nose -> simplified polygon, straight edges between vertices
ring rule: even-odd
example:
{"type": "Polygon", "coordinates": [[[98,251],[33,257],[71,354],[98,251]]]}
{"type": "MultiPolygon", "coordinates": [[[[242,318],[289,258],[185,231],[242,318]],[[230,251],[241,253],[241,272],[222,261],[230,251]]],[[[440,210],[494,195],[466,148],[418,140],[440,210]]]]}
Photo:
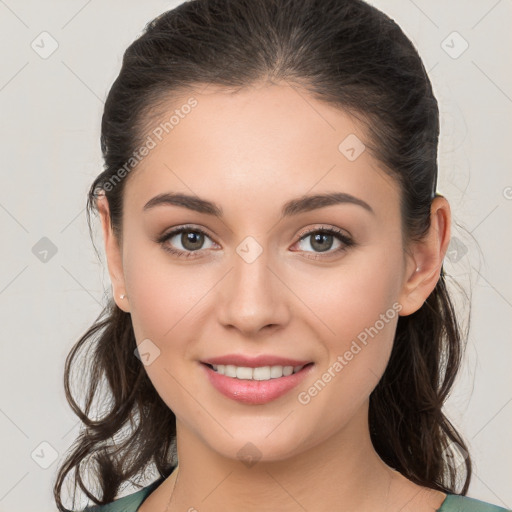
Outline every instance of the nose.
{"type": "Polygon", "coordinates": [[[257,337],[261,331],[267,331],[280,329],[286,326],[290,318],[290,311],[289,307],[290,293],[283,281],[270,263],[265,250],[255,260],[245,259],[236,252],[233,256],[233,268],[225,278],[219,291],[217,312],[220,323],[227,328],[238,330],[244,337],[251,338],[257,337]]]}

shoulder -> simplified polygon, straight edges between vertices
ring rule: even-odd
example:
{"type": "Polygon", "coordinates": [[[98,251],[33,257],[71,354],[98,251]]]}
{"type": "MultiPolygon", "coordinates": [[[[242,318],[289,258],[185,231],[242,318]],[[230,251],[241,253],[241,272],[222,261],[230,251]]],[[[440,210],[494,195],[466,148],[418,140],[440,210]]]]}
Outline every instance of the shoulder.
{"type": "Polygon", "coordinates": [[[103,505],[98,505],[85,508],[82,512],[136,512],[142,503],[151,492],[160,484],[162,480],[161,478],[151,484],[133,493],[113,501],[113,502],[103,505]]]}
{"type": "Polygon", "coordinates": [[[452,494],[448,494],[442,505],[438,510],[438,512],[510,512],[510,509],[503,508],[499,506],[486,502],[465,496],[452,494]]]}

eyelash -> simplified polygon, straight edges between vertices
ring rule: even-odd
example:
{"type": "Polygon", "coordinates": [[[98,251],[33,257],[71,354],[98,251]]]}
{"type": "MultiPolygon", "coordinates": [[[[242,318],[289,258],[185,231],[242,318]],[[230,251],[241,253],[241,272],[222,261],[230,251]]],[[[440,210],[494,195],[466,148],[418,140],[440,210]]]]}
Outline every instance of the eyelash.
{"type": "MultiPolygon", "coordinates": [[[[344,233],[336,228],[315,228],[302,232],[297,243],[313,234],[321,234],[332,235],[344,245],[333,251],[329,251],[325,253],[320,252],[314,253],[317,256],[306,256],[307,258],[315,260],[327,258],[346,250],[356,245],[352,239],[344,233]],[[322,256],[326,254],[329,256],[322,256]]],[[[201,249],[196,251],[182,251],[164,244],[169,240],[178,234],[185,232],[199,233],[209,238],[211,238],[204,230],[191,226],[182,226],[163,235],[156,240],[162,247],[166,251],[176,256],[185,258],[196,257],[195,254],[201,252],[201,249]]]]}

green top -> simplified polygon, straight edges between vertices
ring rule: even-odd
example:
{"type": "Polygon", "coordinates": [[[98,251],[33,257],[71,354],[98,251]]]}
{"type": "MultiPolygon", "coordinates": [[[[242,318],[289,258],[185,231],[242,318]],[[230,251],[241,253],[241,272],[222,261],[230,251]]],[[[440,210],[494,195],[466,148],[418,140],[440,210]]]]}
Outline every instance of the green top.
{"type": "MultiPolygon", "coordinates": [[[[127,496],[120,498],[109,504],[87,508],[82,512],[136,512],[143,502],[158,485],[164,481],[164,477],[158,480],[136,492],[127,496]]],[[[453,494],[448,494],[437,512],[512,512],[512,511],[489,503],[472,498],[453,494]]]]}

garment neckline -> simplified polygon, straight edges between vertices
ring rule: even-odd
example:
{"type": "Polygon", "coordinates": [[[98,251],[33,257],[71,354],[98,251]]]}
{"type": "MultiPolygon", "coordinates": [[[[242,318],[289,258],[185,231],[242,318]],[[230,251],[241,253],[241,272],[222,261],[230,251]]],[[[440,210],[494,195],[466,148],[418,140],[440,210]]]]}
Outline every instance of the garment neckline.
{"type": "MultiPolygon", "coordinates": [[[[166,477],[162,476],[144,488],[139,491],[139,492],[143,493],[143,498],[139,505],[137,506],[137,512],[147,498],[148,499],[152,492],[155,491],[160,484],[163,483],[166,477]]],[[[448,493],[442,493],[445,494],[445,498],[435,512],[445,512],[445,508],[449,503],[449,499],[452,494],[448,493]]],[[[171,474],[174,471],[175,467],[171,470],[171,474]]]]}
{"type": "MultiPolygon", "coordinates": [[[[163,483],[166,478],[165,476],[162,476],[144,488],[139,491],[143,496],[142,500],[140,502],[137,507],[136,511],[138,511],[146,499],[148,499],[152,492],[154,492],[159,486],[159,485],[163,483]]],[[[171,472],[174,471],[174,467],[171,472]]]]}
{"type": "Polygon", "coordinates": [[[449,493],[445,493],[445,497],[443,501],[439,507],[436,511],[437,512],[443,512],[444,510],[444,508],[443,508],[447,502],[448,499],[450,495],[449,493]]]}

